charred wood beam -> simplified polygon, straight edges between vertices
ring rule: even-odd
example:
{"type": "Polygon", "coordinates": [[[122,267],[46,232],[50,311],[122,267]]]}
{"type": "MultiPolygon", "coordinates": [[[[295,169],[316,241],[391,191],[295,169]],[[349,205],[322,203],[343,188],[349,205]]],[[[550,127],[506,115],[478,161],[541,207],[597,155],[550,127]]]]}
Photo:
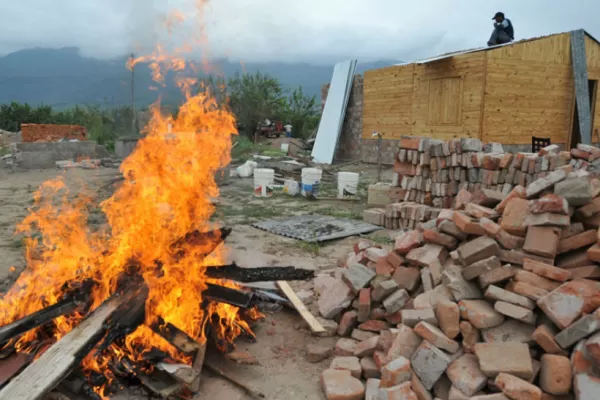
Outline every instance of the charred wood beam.
{"type": "Polygon", "coordinates": [[[78,365],[81,361],[102,338],[106,333],[107,327],[106,323],[124,304],[128,304],[139,294],[139,290],[130,290],[118,295],[113,295],[70,332],[68,333],[33,362],[20,374],[8,383],[0,392],[0,399],[38,400],[42,398],[47,392],[51,390],[78,365]]]}
{"type": "Polygon", "coordinates": [[[153,331],[161,336],[179,350],[186,355],[193,355],[201,348],[200,344],[178,328],[170,323],[165,322],[160,316],[158,320],[150,326],[153,331]]]}
{"type": "Polygon", "coordinates": [[[0,327],[0,346],[12,339],[30,330],[43,325],[62,315],[69,314],[78,308],[82,308],[83,304],[87,303],[86,299],[91,291],[93,284],[89,279],[74,287],[68,289],[63,299],[56,303],[7,325],[0,327]]]}
{"type": "Polygon", "coordinates": [[[206,268],[206,275],[211,278],[218,279],[228,279],[244,283],[267,281],[308,280],[314,278],[314,270],[301,269],[292,266],[280,267],[270,267],[244,268],[234,264],[206,268]]]}
{"type": "Polygon", "coordinates": [[[253,299],[253,294],[245,292],[235,289],[213,284],[208,283],[206,289],[202,293],[203,297],[209,300],[225,303],[242,308],[247,308],[251,307],[253,299]]]}
{"type": "Polygon", "coordinates": [[[233,229],[224,227],[216,230],[206,232],[202,232],[195,230],[186,234],[185,236],[174,242],[170,247],[174,250],[178,250],[176,253],[176,257],[182,257],[185,253],[185,246],[205,246],[209,243],[210,247],[203,255],[206,256],[213,252],[231,233],[233,229]]]}

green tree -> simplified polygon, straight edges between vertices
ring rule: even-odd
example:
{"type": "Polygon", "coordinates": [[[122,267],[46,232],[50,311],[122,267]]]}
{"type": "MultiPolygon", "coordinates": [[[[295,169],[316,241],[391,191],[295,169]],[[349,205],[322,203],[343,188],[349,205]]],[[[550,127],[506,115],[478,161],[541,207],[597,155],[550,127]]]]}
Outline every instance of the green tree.
{"type": "Polygon", "coordinates": [[[279,81],[271,76],[258,72],[254,74],[237,74],[229,80],[228,85],[231,109],[237,118],[240,130],[249,136],[253,135],[259,122],[263,121],[265,118],[274,119],[281,117],[285,109],[286,99],[279,81]]]}
{"type": "Polygon", "coordinates": [[[302,88],[300,87],[294,89],[290,95],[286,100],[285,106],[283,114],[285,123],[290,123],[293,127],[292,131],[295,136],[305,139],[309,137],[313,131],[318,125],[320,117],[320,107],[317,103],[315,96],[308,96],[304,94],[302,88]]]}

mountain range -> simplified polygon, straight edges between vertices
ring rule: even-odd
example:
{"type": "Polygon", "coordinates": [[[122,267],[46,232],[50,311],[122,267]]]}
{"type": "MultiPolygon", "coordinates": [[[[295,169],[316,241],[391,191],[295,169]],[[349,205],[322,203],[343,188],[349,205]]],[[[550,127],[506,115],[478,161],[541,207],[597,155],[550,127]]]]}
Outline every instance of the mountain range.
{"type": "MultiPolygon", "coordinates": [[[[105,60],[81,56],[78,48],[67,47],[59,49],[36,48],[22,50],[0,57],[0,104],[15,101],[34,105],[45,104],[58,109],[84,104],[113,107],[131,104],[131,71],[126,68],[127,57],[105,60]]],[[[277,78],[285,90],[301,86],[306,94],[315,95],[319,100],[321,85],[330,81],[334,65],[322,65],[306,63],[236,63],[223,59],[211,63],[211,67],[226,79],[241,71],[252,73],[259,71],[277,78]]],[[[173,76],[167,76],[166,85],[156,90],[156,83],[152,81],[149,68],[144,64],[138,64],[135,69],[134,82],[136,107],[142,108],[154,102],[160,94],[163,104],[177,104],[181,99],[180,92],[173,83],[173,76]]],[[[392,65],[401,62],[396,60],[384,60],[373,62],[358,62],[357,73],[392,65]]]]}

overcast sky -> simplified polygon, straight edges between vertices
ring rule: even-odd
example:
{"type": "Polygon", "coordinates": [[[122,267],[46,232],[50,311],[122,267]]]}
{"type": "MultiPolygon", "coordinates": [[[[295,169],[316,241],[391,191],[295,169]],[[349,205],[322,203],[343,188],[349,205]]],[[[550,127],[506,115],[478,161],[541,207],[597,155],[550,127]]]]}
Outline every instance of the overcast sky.
{"type": "MultiPolygon", "coordinates": [[[[518,39],[583,28],[600,38],[600,0],[504,0],[500,1],[462,0],[210,0],[205,7],[204,23],[210,56],[227,57],[234,61],[288,61],[329,62],[351,57],[362,59],[391,59],[408,60],[436,55],[441,53],[485,45],[491,32],[493,13],[501,10],[513,21],[518,39]]],[[[193,31],[200,26],[194,0],[1,0],[0,11],[3,20],[0,26],[0,56],[24,48],[77,46],[87,56],[106,58],[122,55],[141,46],[146,49],[157,42],[166,40],[165,17],[170,9],[180,9],[187,20],[175,30],[171,42],[179,45],[194,35],[193,31]]]]}

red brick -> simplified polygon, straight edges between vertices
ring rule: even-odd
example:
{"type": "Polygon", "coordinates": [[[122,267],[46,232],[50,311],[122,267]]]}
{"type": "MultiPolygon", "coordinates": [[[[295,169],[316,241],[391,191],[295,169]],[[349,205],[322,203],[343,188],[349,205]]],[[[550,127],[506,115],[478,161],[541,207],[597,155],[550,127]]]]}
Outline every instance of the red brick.
{"type": "Polygon", "coordinates": [[[524,270],[517,270],[515,275],[514,280],[518,282],[525,282],[548,291],[552,291],[560,286],[560,283],[548,279],[540,276],[534,273],[524,270]]]}
{"type": "Polygon", "coordinates": [[[382,248],[379,246],[375,246],[374,243],[367,239],[360,239],[354,244],[353,248],[355,253],[357,254],[368,249],[372,247],[377,247],[382,248]]]}
{"type": "Polygon", "coordinates": [[[351,375],[356,378],[360,379],[362,372],[360,362],[357,357],[349,356],[343,357],[335,357],[332,361],[329,368],[336,370],[345,370],[350,371],[351,375]]]}
{"type": "Polygon", "coordinates": [[[494,305],[494,309],[500,313],[508,317],[531,325],[535,325],[536,319],[536,315],[530,309],[519,306],[509,303],[501,301],[497,301],[494,305]]]}
{"type": "Polygon", "coordinates": [[[375,271],[377,275],[382,276],[391,277],[395,269],[393,265],[389,263],[387,257],[386,258],[382,258],[377,261],[375,265],[375,271]]]}
{"type": "Polygon", "coordinates": [[[541,389],[548,393],[555,395],[562,395],[567,394],[570,392],[572,384],[572,368],[569,358],[563,356],[548,354],[544,354],[541,359],[541,367],[539,381],[541,389]]]}
{"type": "Polygon", "coordinates": [[[359,342],[353,339],[346,338],[342,338],[337,341],[334,350],[334,355],[339,356],[353,356],[356,348],[359,342]]]}
{"type": "Polygon", "coordinates": [[[381,387],[390,387],[398,385],[411,380],[412,372],[409,360],[402,356],[393,360],[383,367],[381,371],[381,387]]]}
{"type": "Polygon", "coordinates": [[[523,250],[529,253],[544,257],[553,258],[555,257],[558,247],[560,231],[558,228],[551,227],[528,226],[525,242],[523,246],[523,250]]]}
{"type": "Polygon", "coordinates": [[[442,209],[438,215],[436,219],[436,226],[439,226],[444,221],[449,220],[447,221],[452,221],[453,217],[454,211],[450,209],[442,209]]]}
{"type": "Polygon", "coordinates": [[[458,305],[462,319],[468,320],[474,326],[479,329],[491,328],[500,325],[504,320],[504,316],[496,311],[486,300],[461,300],[458,305]]]}
{"type": "Polygon", "coordinates": [[[473,197],[471,193],[464,189],[461,189],[456,196],[455,201],[455,209],[458,210],[463,209],[466,205],[472,201],[473,197]]]}
{"type": "Polygon", "coordinates": [[[505,289],[514,293],[519,294],[526,297],[536,301],[542,298],[548,294],[548,291],[538,287],[526,282],[517,282],[513,281],[508,283],[505,288],[505,289]]]}
{"type": "Polygon", "coordinates": [[[418,137],[414,137],[410,136],[412,137],[402,137],[400,140],[399,146],[401,149],[414,150],[419,150],[419,145],[421,140],[422,139],[418,137]]]}
{"type": "Polygon", "coordinates": [[[419,269],[414,267],[401,267],[396,269],[393,275],[392,279],[397,282],[400,288],[405,289],[411,291],[415,290],[420,282],[421,276],[419,269]]]}
{"type": "Polygon", "coordinates": [[[456,238],[446,234],[440,232],[436,229],[425,229],[423,232],[423,238],[426,243],[429,243],[441,245],[449,249],[455,248],[457,244],[456,238]]]}
{"type": "Polygon", "coordinates": [[[379,342],[379,336],[377,335],[366,339],[357,344],[353,355],[357,357],[372,356],[378,348],[379,342]]]}
{"type": "Polygon", "coordinates": [[[530,204],[530,210],[533,214],[550,213],[555,213],[565,215],[569,215],[569,206],[567,202],[563,197],[553,194],[548,194],[537,200],[532,200],[530,204]]]}
{"type": "Polygon", "coordinates": [[[503,393],[512,400],[542,400],[542,393],[539,388],[524,380],[505,373],[500,373],[495,380],[495,385],[502,390],[503,393]]]}
{"type": "Polygon", "coordinates": [[[502,219],[500,225],[504,230],[511,234],[519,236],[525,236],[527,232],[527,227],[526,218],[530,215],[529,206],[529,201],[519,197],[513,197],[506,205],[502,215],[502,219]]]}
{"type": "Polygon", "coordinates": [[[483,190],[478,190],[473,193],[473,197],[472,202],[479,205],[486,207],[494,207],[500,203],[505,197],[501,192],[493,190],[487,189],[481,189],[483,190]]]}
{"type": "Polygon", "coordinates": [[[470,216],[476,219],[486,218],[493,219],[498,218],[498,213],[493,209],[476,204],[472,203],[468,203],[465,207],[465,213],[470,216]]]}
{"type": "Polygon", "coordinates": [[[379,370],[381,370],[385,364],[386,365],[389,361],[389,358],[385,352],[378,350],[376,350],[373,355],[373,358],[379,370]]]}
{"type": "Polygon", "coordinates": [[[377,379],[381,376],[380,370],[377,366],[373,358],[371,357],[364,357],[360,360],[360,364],[362,371],[362,376],[366,379],[372,379],[370,378],[377,379]]]}
{"type": "Polygon", "coordinates": [[[359,291],[358,304],[358,322],[364,322],[368,320],[370,315],[371,309],[371,288],[364,288],[359,291]]]}
{"type": "Polygon", "coordinates": [[[344,370],[340,370],[326,369],[321,376],[321,384],[327,400],[364,400],[365,389],[362,383],[351,375],[350,371],[344,370]]]}
{"type": "Polygon", "coordinates": [[[403,233],[396,238],[395,245],[395,251],[399,254],[404,255],[408,254],[411,250],[416,248],[420,246],[423,241],[421,233],[416,230],[403,233]]]}
{"type": "Polygon", "coordinates": [[[448,259],[449,255],[446,249],[442,246],[435,244],[425,244],[424,246],[412,250],[406,255],[406,259],[409,264],[415,265],[423,267],[428,267],[431,263],[435,262],[444,263],[448,259]]]}
{"type": "Polygon", "coordinates": [[[495,343],[477,343],[475,346],[475,353],[479,360],[479,364],[481,369],[485,375],[491,378],[495,377],[500,373],[509,373],[524,379],[531,379],[533,375],[533,366],[528,345],[524,343],[512,342],[497,342],[495,343]]]}
{"type": "Polygon", "coordinates": [[[572,279],[600,279],[600,267],[597,265],[590,265],[574,268],[569,270],[572,274],[572,279]]]}
{"type": "Polygon", "coordinates": [[[64,139],[76,139],[80,141],[86,140],[87,136],[87,131],[85,127],[78,125],[43,124],[25,124],[21,124],[21,136],[23,142],[55,142],[64,139]]]}
{"type": "Polygon", "coordinates": [[[537,261],[530,259],[525,259],[523,266],[525,270],[535,273],[537,275],[556,281],[564,282],[571,279],[572,275],[571,271],[556,267],[537,261]]]}
{"type": "Polygon", "coordinates": [[[425,340],[426,340],[435,346],[450,353],[456,353],[459,348],[459,343],[447,337],[440,329],[433,325],[427,322],[422,321],[415,326],[414,331],[416,333],[425,340]]]}
{"type": "Polygon", "coordinates": [[[538,326],[534,332],[533,331],[532,337],[541,348],[547,353],[554,354],[558,354],[563,352],[563,350],[554,338],[555,334],[547,325],[543,324],[538,326]]]}
{"type": "Polygon", "coordinates": [[[561,240],[584,232],[586,230],[585,229],[582,223],[578,222],[573,222],[575,223],[572,223],[567,227],[562,228],[561,233],[561,240]]]}
{"type": "Polygon", "coordinates": [[[468,396],[473,396],[487,385],[487,376],[481,371],[477,357],[472,354],[464,354],[464,355],[455,360],[449,365],[446,373],[455,388],[459,389],[462,393],[468,396]]]}
{"type": "Polygon", "coordinates": [[[574,322],[581,316],[592,312],[600,306],[600,292],[595,281],[591,281],[578,280],[565,283],[538,301],[538,305],[555,324],[561,329],[565,329],[574,322]]]}
{"type": "Polygon", "coordinates": [[[600,244],[595,244],[587,250],[587,256],[589,260],[596,262],[600,262],[600,244]]]}
{"type": "Polygon", "coordinates": [[[474,345],[480,341],[480,331],[476,328],[469,322],[465,321],[461,321],[459,326],[463,340],[463,347],[466,352],[474,352],[474,345]]]}
{"type": "Polygon", "coordinates": [[[559,243],[558,250],[559,254],[582,248],[596,243],[597,239],[597,231],[593,230],[589,230],[584,232],[570,237],[565,239],[561,239],[559,243]]]}
{"type": "Polygon", "coordinates": [[[392,387],[386,388],[381,387],[378,392],[377,400],[418,400],[417,396],[411,388],[411,382],[406,382],[392,387]]]}
{"type": "Polygon", "coordinates": [[[416,175],[416,170],[417,166],[411,163],[405,162],[400,162],[396,160],[394,163],[394,172],[395,172],[402,175],[407,175],[412,176],[416,175]]]}
{"type": "Polygon", "coordinates": [[[454,340],[460,332],[460,314],[458,305],[456,303],[448,301],[439,301],[435,307],[435,314],[440,327],[447,337],[454,340]]]}
{"type": "Polygon", "coordinates": [[[359,325],[358,328],[362,330],[373,332],[380,332],[380,331],[388,329],[389,327],[388,323],[384,321],[378,320],[369,320],[359,325]]]}
{"type": "Polygon", "coordinates": [[[461,212],[455,211],[453,215],[453,221],[461,231],[465,233],[474,235],[481,236],[485,235],[485,230],[481,227],[479,223],[475,221],[470,217],[461,212]]]}
{"type": "Polygon", "coordinates": [[[345,313],[343,315],[338,326],[337,331],[338,335],[343,336],[348,336],[355,327],[356,327],[358,314],[356,311],[352,310],[345,313]]]}
{"type": "Polygon", "coordinates": [[[513,189],[494,209],[500,213],[503,213],[507,205],[511,200],[515,198],[519,198],[524,199],[526,196],[526,189],[522,186],[518,185],[513,188],[513,189]]]}
{"type": "Polygon", "coordinates": [[[404,257],[393,251],[388,254],[387,258],[387,262],[393,266],[395,268],[397,268],[402,265],[405,261],[404,257]]]}

